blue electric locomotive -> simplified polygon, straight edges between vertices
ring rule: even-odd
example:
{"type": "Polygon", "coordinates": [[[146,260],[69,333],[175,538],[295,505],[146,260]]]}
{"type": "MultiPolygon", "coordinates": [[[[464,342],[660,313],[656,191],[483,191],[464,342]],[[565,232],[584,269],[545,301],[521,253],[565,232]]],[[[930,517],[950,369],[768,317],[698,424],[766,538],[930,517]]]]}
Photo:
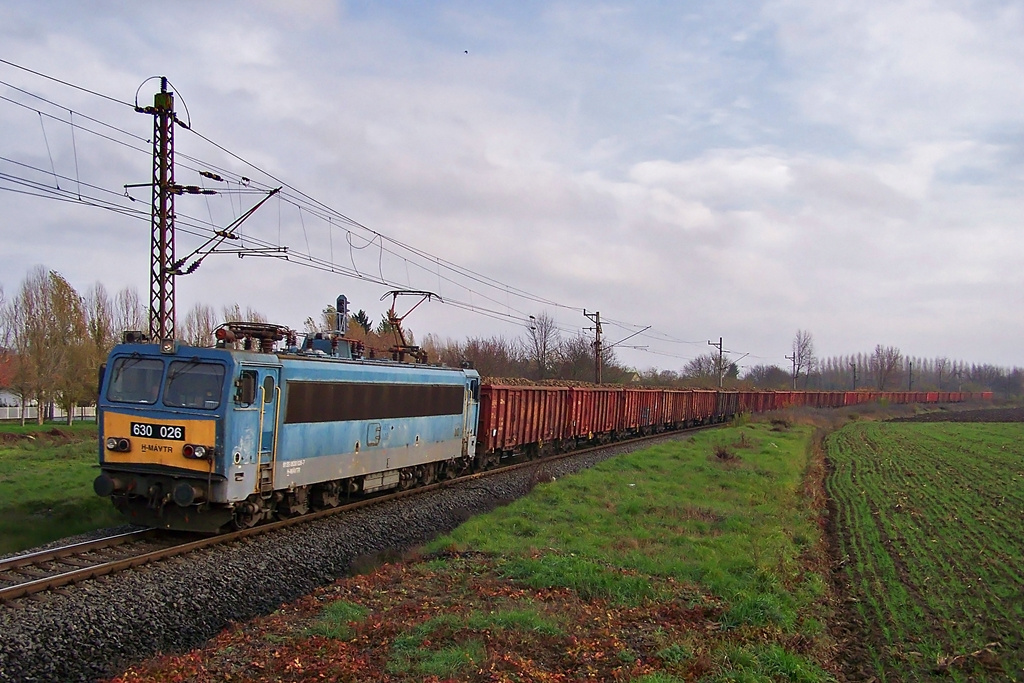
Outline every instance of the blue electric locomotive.
{"type": "Polygon", "coordinates": [[[230,526],[246,527],[274,517],[285,517],[339,505],[347,496],[424,484],[463,473],[474,466],[480,378],[474,370],[358,358],[353,343],[336,334],[309,340],[300,349],[284,327],[251,323],[227,324],[218,330],[218,348],[189,347],[173,342],[120,344],[112,350],[103,374],[99,395],[100,473],[93,486],[99,495],[110,497],[131,522],[150,526],[214,532],[230,526]],[[284,341],[284,349],[275,351],[276,342],[284,341]]]}

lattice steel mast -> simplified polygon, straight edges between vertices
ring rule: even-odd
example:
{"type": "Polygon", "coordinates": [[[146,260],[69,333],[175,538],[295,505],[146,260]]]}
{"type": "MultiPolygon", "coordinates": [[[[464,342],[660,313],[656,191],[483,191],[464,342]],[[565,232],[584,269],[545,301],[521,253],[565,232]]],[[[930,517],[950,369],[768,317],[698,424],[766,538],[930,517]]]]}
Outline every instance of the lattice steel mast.
{"type": "MultiPolygon", "coordinates": [[[[280,187],[267,192],[267,196],[235,220],[226,229],[214,231],[214,235],[203,245],[181,260],[175,258],[175,196],[183,194],[212,195],[218,192],[193,185],[181,186],[174,181],[174,124],[190,129],[189,124],[178,119],[174,110],[174,94],[168,90],[167,77],[161,77],[161,91],[155,94],[153,107],[134,107],[137,112],[152,115],[154,120],[151,222],[151,253],[149,337],[158,343],[173,342],[175,335],[175,276],[191,274],[199,267],[205,257],[212,253],[234,253],[241,257],[245,255],[269,255],[287,251],[286,247],[248,249],[244,248],[227,251],[216,249],[226,240],[240,239],[234,230],[269,199],[280,191],[280,187]],[[186,262],[194,257],[193,261],[183,270],[186,262]]],[[[218,174],[202,171],[201,175],[217,181],[224,181],[218,174]]],[[[137,187],[141,186],[129,184],[124,188],[137,187]]]]}
{"type": "Polygon", "coordinates": [[[175,305],[174,197],[177,192],[174,177],[174,125],[177,121],[174,111],[174,94],[167,91],[167,78],[161,77],[161,92],[155,94],[153,107],[140,108],[139,112],[153,115],[153,156],[151,242],[150,303],[150,337],[157,341],[175,338],[175,305]]]}

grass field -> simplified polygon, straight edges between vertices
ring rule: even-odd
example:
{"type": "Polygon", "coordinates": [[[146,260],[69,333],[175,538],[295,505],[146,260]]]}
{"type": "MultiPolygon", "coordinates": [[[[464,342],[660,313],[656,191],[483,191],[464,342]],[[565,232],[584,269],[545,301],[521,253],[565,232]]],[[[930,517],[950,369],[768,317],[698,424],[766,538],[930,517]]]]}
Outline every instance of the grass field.
{"type": "Polygon", "coordinates": [[[696,434],[691,440],[669,442],[608,461],[571,477],[538,484],[529,496],[473,519],[400,563],[390,563],[341,580],[268,616],[231,627],[201,648],[188,653],[162,656],[127,670],[117,681],[223,680],[550,681],[596,680],[665,683],[680,681],[827,681],[831,643],[825,628],[828,555],[819,523],[823,510],[806,491],[805,475],[821,484],[824,458],[811,448],[812,427],[758,423],[696,434]]]}
{"type": "Polygon", "coordinates": [[[0,425],[0,555],[14,552],[73,534],[123,523],[122,518],[116,512],[108,499],[99,498],[93,491],[92,483],[99,471],[97,465],[97,430],[94,424],[86,423],[72,426],[48,424],[41,426],[0,425]]]}
{"type": "Polygon", "coordinates": [[[864,673],[888,681],[918,680],[977,681],[1024,680],[1024,424],[915,423],[854,423],[828,437],[828,456],[834,468],[826,483],[835,505],[839,547],[854,616],[868,640],[850,643],[864,673]]]}

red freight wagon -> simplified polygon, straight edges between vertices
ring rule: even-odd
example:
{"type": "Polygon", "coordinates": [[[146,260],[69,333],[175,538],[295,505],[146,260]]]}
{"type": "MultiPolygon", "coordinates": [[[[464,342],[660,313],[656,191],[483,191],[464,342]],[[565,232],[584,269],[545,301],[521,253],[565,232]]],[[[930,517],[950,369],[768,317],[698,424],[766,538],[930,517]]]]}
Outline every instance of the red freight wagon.
{"type": "Polygon", "coordinates": [[[610,433],[620,429],[622,408],[621,390],[600,388],[571,388],[570,393],[569,425],[565,431],[567,437],[590,438],[598,434],[610,433]]]}
{"type": "Polygon", "coordinates": [[[738,412],[738,393],[734,391],[726,391],[718,390],[717,395],[715,416],[718,421],[723,421],[732,417],[738,412]]]}
{"type": "Polygon", "coordinates": [[[623,419],[620,429],[638,432],[647,432],[652,427],[661,425],[664,421],[664,391],[657,389],[625,389],[623,419]]]}
{"type": "Polygon", "coordinates": [[[693,406],[694,410],[690,421],[695,424],[702,424],[710,422],[714,417],[717,406],[717,392],[710,390],[693,390],[694,397],[693,406]]]}
{"type": "Polygon", "coordinates": [[[484,385],[481,388],[478,438],[483,444],[484,452],[507,451],[516,450],[524,444],[544,444],[565,438],[564,430],[567,423],[569,404],[567,396],[570,389],[560,387],[484,385]]]}
{"type": "Polygon", "coordinates": [[[777,404],[776,409],[784,409],[794,405],[795,397],[796,392],[790,391],[777,391],[775,392],[777,404]]]}
{"type": "Polygon", "coordinates": [[[739,408],[740,412],[745,412],[749,413],[760,412],[761,398],[762,392],[742,390],[738,392],[739,398],[739,408]]]}
{"type": "Polygon", "coordinates": [[[691,418],[693,407],[693,392],[690,390],[671,390],[666,392],[666,420],[670,422],[674,425],[685,425],[691,418]]]}

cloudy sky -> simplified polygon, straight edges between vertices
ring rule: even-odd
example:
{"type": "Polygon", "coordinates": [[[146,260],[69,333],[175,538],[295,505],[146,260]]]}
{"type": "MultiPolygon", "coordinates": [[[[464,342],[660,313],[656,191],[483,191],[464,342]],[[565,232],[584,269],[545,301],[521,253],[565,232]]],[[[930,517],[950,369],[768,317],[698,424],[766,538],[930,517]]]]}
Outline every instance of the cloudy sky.
{"type": "Polygon", "coordinates": [[[254,190],[286,186],[241,227],[238,248],[287,246],[289,259],[213,255],[176,284],[179,316],[197,301],[257,307],[273,320],[298,327],[342,292],[376,319],[387,307],[379,297],[394,287],[431,290],[447,302],[420,306],[407,321],[416,334],[521,336],[528,316],[548,313],[568,336],[591,324],[582,312],[601,311],[608,343],[652,326],[619,349],[619,358],[639,368],[678,369],[720,337],[743,365],[780,364],[798,328],[812,332],[818,356],[868,352],[877,344],[899,346],[905,354],[1024,366],[1024,4],[991,0],[787,0],[698,2],[269,2],[87,3],[3,0],[0,10],[0,139],[0,281],[9,299],[36,263],[61,272],[81,291],[99,279],[112,292],[128,285],[148,299],[149,227],[146,219],[150,190],[123,186],[150,181],[152,119],[128,105],[151,104],[161,76],[169,78],[179,116],[193,128],[176,130],[177,182],[216,188],[222,194],[178,198],[178,256],[188,254],[261,198],[254,190]],[[108,97],[97,96],[17,68],[12,63],[108,97]],[[227,183],[197,175],[214,168],[227,183]]]}

